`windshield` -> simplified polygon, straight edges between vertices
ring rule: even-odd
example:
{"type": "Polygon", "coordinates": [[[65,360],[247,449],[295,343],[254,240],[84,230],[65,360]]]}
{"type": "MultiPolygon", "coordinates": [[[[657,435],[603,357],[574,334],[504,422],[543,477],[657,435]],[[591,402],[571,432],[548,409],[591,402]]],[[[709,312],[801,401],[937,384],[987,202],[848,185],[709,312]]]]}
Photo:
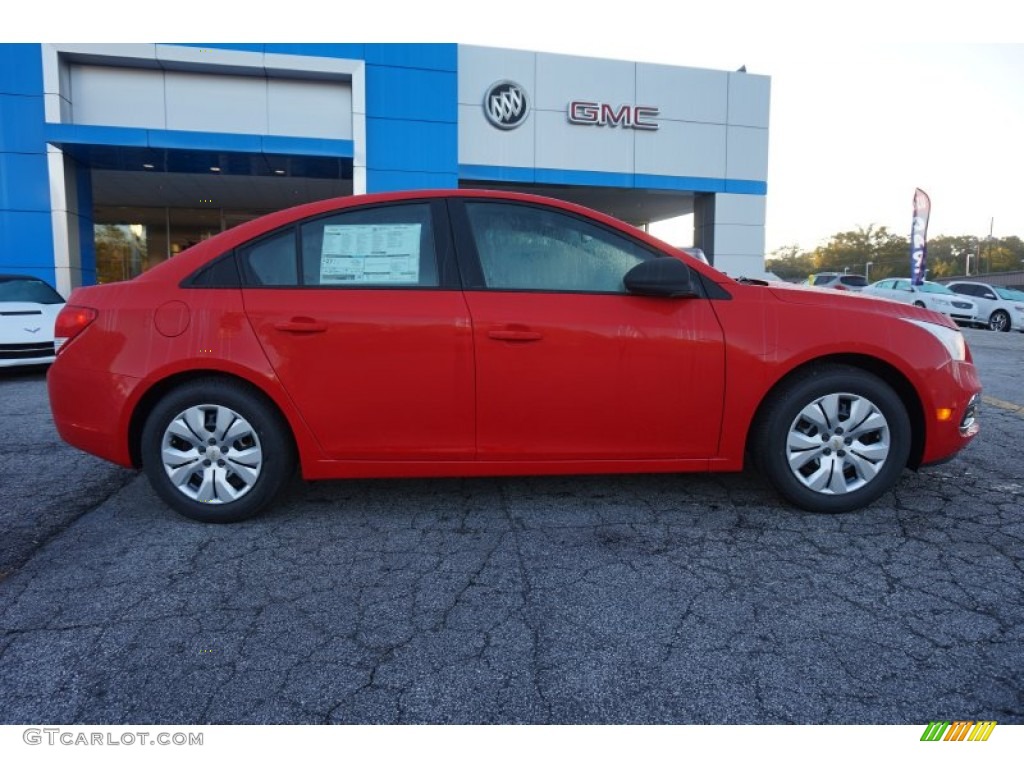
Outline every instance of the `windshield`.
{"type": "Polygon", "coordinates": [[[1006,300],[1017,301],[1024,300],[1024,292],[1012,289],[997,287],[993,286],[994,289],[1001,298],[1006,300]]]}
{"type": "Polygon", "coordinates": [[[64,302],[63,298],[45,282],[39,279],[22,277],[6,277],[0,276],[0,302],[22,302],[44,304],[58,304],[64,302]]]}

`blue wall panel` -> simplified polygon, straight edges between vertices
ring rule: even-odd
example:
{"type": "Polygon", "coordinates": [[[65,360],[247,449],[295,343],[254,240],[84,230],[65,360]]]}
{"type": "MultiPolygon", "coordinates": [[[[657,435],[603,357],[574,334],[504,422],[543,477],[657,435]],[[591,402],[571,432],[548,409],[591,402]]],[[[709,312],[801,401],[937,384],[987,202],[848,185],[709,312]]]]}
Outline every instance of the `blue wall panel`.
{"type": "Polygon", "coordinates": [[[426,44],[402,44],[373,43],[365,45],[365,59],[367,64],[424,69],[431,69],[456,72],[458,61],[458,48],[456,44],[448,43],[426,44]]]}
{"type": "MultiPolygon", "coordinates": [[[[364,60],[366,45],[361,43],[266,43],[265,52],[269,54],[279,54],[313,56],[347,59],[364,60]]],[[[216,47],[223,47],[219,43],[216,47]]]]}
{"type": "Polygon", "coordinates": [[[0,211],[0,272],[11,272],[21,274],[32,274],[54,285],[55,279],[52,226],[51,216],[50,212],[0,211]]]}
{"type": "Polygon", "coordinates": [[[445,123],[367,118],[367,167],[372,169],[426,171],[430,172],[457,173],[457,126],[453,123],[445,123]]]}
{"type": "Polygon", "coordinates": [[[368,116],[383,118],[458,122],[458,94],[457,77],[456,73],[367,65],[366,70],[366,103],[368,116]]]}
{"type": "Polygon", "coordinates": [[[78,218],[80,250],[79,263],[81,274],[81,281],[83,285],[96,284],[96,274],[95,247],[91,169],[76,162],[76,190],[78,202],[78,218]]]}
{"type": "Polygon", "coordinates": [[[0,94],[0,152],[37,153],[46,151],[44,133],[44,104],[42,95],[32,96],[0,94]]]}
{"type": "Polygon", "coordinates": [[[368,193],[398,191],[416,189],[452,189],[458,187],[458,173],[440,173],[405,171],[377,170],[368,175],[368,193]]]}
{"type": "Polygon", "coordinates": [[[0,153],[0,210],[19,211],[38,211],[49,212],[51,208],[48,174],[47,158],[45,154],[32,154],[0,153]]]}
{"type": "MultiPolygon", "coordinates": [[[[8,94],[40,96],[43,92],[41,44],[0,44],[0,94],[8,94]]],[[[10,8],[5,14],[11,14],[10,8]]]]}
{"type": "Polygon", "coordinates": [[[45,137],[41,46],[37,44],[0,44],[0,271],[34,275],[52,284],[55,280],[49,188],[45,137]]]}

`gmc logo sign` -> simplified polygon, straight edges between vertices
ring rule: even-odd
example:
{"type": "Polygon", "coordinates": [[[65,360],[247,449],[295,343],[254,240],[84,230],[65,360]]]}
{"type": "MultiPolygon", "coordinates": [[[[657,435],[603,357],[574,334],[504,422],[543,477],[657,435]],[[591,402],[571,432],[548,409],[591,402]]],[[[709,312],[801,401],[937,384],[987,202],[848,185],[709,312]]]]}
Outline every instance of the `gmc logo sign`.
{"type": "Polygon", "coordinates": [[[567,118],[570,123],[582,125],[608,125],[643,130],[658,130],[658,123],[653,120],[659,113],[659,109],[655,107],[643,106],[621,105],[616,109],[611,104],[586,101],[571,101],[568,107],[567,118]]]}

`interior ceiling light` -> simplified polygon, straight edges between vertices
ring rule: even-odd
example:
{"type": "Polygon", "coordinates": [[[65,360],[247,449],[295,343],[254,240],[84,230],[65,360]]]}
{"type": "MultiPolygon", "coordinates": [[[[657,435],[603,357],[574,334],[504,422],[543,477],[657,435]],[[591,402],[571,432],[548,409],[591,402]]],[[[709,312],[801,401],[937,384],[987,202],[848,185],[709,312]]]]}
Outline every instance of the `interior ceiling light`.
{"type": "Polygon", "coordinates": [[[220,172],[221,168],[218,166],[211,166],[209,171],[216,172],[220,172]]]}
{"type": "Polygon", "coordinates": [[[154,169],[154,164],[150,163],[144,163],[143,166],[144,169],[154,169]]]}

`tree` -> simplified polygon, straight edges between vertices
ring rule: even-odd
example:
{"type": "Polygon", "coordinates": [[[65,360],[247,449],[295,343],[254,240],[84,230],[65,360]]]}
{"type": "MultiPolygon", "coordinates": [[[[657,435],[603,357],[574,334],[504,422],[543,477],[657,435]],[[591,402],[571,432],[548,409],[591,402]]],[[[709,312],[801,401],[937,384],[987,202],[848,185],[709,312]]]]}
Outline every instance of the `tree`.
{"type": "MultiPolygon", "coordinates": [[[[772,252],[766,260],[766,268],[784,280],[799,281],[816,272],[847,272],[865,274],[867,262],[871,262],[870,276],[872,280],[910,276],[910,237],[892,234],[885,227],[870,226],[833,235],[826,244],[811,251],[803,251],[796,245],[785,246],[772,252]]],[[[982,272],[1016,271],[1024,268],[1024,242],[1017,236],[986,239],[963,235],[930,237],[927,244],[927,275],[931,280],[965,275],[969,256],[971,274],[982,272]]]]}

